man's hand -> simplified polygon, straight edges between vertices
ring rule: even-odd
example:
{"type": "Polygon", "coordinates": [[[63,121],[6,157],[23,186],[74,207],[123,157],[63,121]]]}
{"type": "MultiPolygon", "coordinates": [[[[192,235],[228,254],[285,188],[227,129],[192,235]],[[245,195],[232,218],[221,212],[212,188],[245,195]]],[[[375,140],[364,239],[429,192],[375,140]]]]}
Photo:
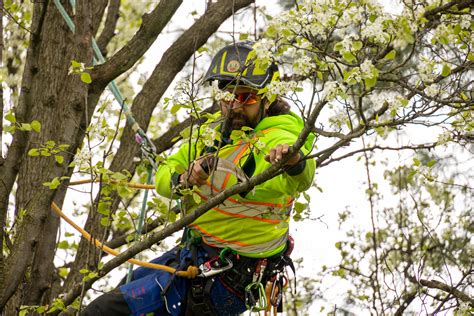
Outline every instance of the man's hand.
{"type": "MultiPolygon", "coordinates": [[[[266,161],[272,164],[276,164],[282,159],[283,155],[288,154],[290,145],[286,144],[282,144],[284,145],[278,145],[272,149],[270,151],[264,158],[266,161]]],[[[288,166],[292,166],[296,164],[300,161],[301,157],[299,152],[297,152],[289,159],[285,165],[288,166]]]]}
{"type": "Polygon", "coordinates": [[[201,157],[197,159],[190,164],[188,169],[180,176],[179,181],[180,185],[186,188],[189,188],[195,185],[199,186],[204,185],[209,177],[209,171],[213,166],[213,158],[215,157],[209,156],[204,156],[206,157],[201,157]]]}

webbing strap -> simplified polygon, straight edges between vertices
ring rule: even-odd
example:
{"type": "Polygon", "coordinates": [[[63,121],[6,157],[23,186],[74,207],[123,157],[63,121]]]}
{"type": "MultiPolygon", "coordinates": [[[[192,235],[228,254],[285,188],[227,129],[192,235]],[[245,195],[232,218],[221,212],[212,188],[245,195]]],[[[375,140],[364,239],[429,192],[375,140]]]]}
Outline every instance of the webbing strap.
{"type": "MultiPolygon", "coordinates": [[[[140,216],[135,236],[135,240],[139,240],[140,237],[142,232],[143,225],[145,218],[146,210],[147,206],[148,190],[145,190],[140,213],[140,216]]],[[[133,273],[133,263],[130,263],[126,283],[128,283],[131,281],[133,273]]],[[[147,184],[150,184],[152,179],[152,168],[148,168],[147,180],[147,184]]]]}
{"type": "MultiPolygon", "coordinates": [[[[153,143],[136,121],[133,116],[130,109],[126,103],[117,85],[113,79],[108,85],[108,87],[123,110],[128,122],[135,133],[135,140],[140,144],[143,156],[149,161],[155,171],[157,169],[156,160],[156,148],[153,143]]],[[[75,31],[75,27],[74,23],[59,0],[54,0],[54,2],[69,28],[74,33],[75,31]]],[[[105,62],[105,59],[102,54],[94,37],[92,39],[92,48],[95,56],[92,61],[94,65],[105,62]]],[[[75,0],[70,0],[71,6],[75,9],[75,0]]]]}

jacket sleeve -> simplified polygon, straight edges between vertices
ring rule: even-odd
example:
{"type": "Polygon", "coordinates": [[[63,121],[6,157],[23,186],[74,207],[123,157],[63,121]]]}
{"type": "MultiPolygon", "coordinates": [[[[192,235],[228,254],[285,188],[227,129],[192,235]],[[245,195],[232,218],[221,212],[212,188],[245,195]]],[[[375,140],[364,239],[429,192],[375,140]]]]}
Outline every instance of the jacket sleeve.
{"type": "Polygon", "coordinates": [[[173,183],[173,179],[175,179],[175,182],[181,171],[187,169],[190,161],[189,158],[189,143],[185,142],[187,143],[182,144],[177,152],[167,158],[166,161],[159,166],[155,176],[155,181],[156,191],[162,196],[168,198],[177,198],[179,197],[173,194],[172,189],[173,183]]]}

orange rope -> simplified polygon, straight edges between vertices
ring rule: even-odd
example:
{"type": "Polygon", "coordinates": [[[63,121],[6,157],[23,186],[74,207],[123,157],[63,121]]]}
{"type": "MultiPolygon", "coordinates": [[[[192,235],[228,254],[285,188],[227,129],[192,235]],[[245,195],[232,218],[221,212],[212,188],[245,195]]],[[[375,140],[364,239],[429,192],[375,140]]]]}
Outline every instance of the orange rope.
{"type": "MultiPolygon", "coordinates": [[[[53,201],[52,208],[54,212],[72,226],[79,232],[81,233],[84,238],[91,242],[93,241],[96,246],[102,250],[114,256],[120,255],[120,253],[112,248],[108,247],[98,240],[94,238],[92,238],[90,234],[75,223],[63,213],[61,209],[53,201]]],[[[127,261],[133,264],[148,268],[157,269],[165,271],[174,274],[178,276],[190,278],[195,278],[199,273],[199,269],[195,266],[190,266],[187,271],[178,271],[171,267],[164,265],[157,264],[146,262],[132,258],[127,261]]]]}
{"type": "MultiPolygon", "coordinates": [[[[155,187],[154,185],[150,185],[137,183],[129,182],[130,183],[125,183],[123,184],[131,188],[142,189],[155,189],[155,187]]],[[[100,180],[98,179],[94,180],[94,181],[90,179],[85,179],[87,180],[82,180],[71,182],[70,181],[69,185],[78,185],[90,183],[95,182],[100,182],[100,180]]],[[[105,183],[109,183],[116,184],[121,184],[121,182],[115,180],[111,180],[105,183]]]]}

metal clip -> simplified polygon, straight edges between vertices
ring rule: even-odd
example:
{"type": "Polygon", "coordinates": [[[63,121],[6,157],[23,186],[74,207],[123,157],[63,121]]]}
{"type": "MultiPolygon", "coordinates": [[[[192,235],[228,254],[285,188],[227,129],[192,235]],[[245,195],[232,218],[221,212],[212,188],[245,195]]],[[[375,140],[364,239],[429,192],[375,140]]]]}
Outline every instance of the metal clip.
{"type": "Polygon", "coordinates": [[[262,283],[253,282],[248,285],[245,289],[245,302],[247,309],[253,312],[256,312],[264,310],[267,308],[267,301],[264,288],[262,284],[262,283]],[[256,291],[258,294],[258,299],[256,300],[254,295],[252,291],[256,291]]]}
{"type": "Polygon", "coordinates": [[[232,268],[233,264],[231,260],[227,258],[224,258],[225,262],[226,260],[226,265],[222,266],[218,263],[223,260],[218,257],[216,257],[204,263],[199,266],[199,270],[202,272],[197,276],[200,277],[208,277],[216,275],[228,270],[232,268]]]}

